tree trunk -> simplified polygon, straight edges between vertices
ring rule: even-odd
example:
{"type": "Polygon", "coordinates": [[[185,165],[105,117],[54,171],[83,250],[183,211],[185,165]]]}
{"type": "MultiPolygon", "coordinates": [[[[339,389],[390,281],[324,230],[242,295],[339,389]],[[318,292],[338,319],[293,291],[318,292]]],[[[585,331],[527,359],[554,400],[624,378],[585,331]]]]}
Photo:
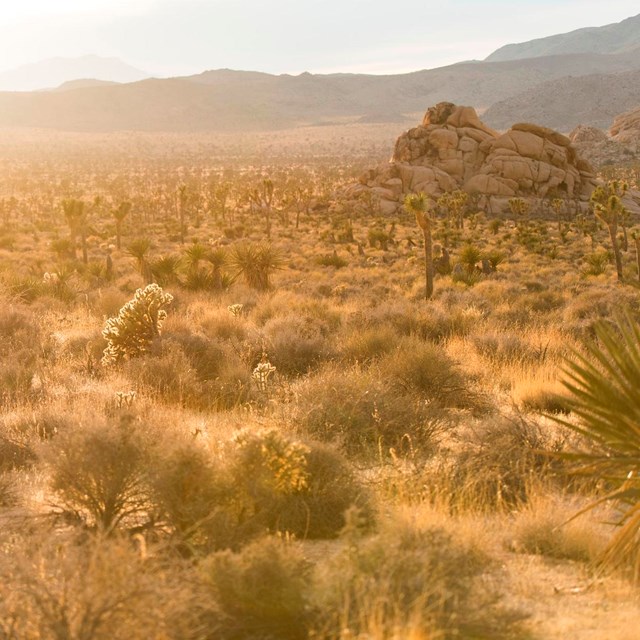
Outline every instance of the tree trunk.
{"type": "Polygon", "coordinates": [[[616,268],[618,281],[623,281],[622,258],[620,248],[618,244],[617,235],[617,224],[612,224],[608,226],[613,251],[615,259],[616,268]]]}
{"type": "Polygon", "coordinates": [[[433,253],[431,231],[431,222],[426,218],[426,224],[423,228],[425,261],[425,274],[426,286],[425,299],[428,300],[433,296],[434,285],[433,253]]]}
{"type": "Polygon", "coordinates": [[[82,257],[84,265],[88,264],[88,255],[86,237],[86,231],[83,229],[81,232],[81,239],[82,257]]]}
{"type": "Polygon", "coordinates": [[[636,250],[636,257],[638,276],[639,282],[640,280],[640,235],[634,238],[636,250]]]}

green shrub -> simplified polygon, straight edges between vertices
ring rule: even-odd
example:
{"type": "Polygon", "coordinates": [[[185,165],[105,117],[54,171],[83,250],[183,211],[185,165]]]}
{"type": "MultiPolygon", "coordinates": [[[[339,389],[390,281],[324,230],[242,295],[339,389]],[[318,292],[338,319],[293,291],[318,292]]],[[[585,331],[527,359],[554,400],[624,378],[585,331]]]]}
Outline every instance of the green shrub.
{"type": "Polygon", "coordinates": [[[269,530],[287,532],[302,538],[334,538],[345,525],[345,511],[354,506],[359,507],[370,523],[373,516],[368,494],[356,479],[347,462],[336,452],[325,446],[314,443],[308,446],[288,439],[274,429],[257,433],[241,432],[236,439],[237,447],[232,457],[232,472],[235,487],[243,494],[242,500],[250,505],[256,520],[269,530]]]}

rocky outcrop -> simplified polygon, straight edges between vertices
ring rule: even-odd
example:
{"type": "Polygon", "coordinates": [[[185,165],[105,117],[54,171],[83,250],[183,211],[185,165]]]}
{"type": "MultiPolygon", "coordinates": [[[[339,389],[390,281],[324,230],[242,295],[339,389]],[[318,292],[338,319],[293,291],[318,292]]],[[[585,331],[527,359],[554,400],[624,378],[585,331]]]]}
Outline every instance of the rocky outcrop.
{"type": "Polygon", "coordinates": [[[640,153],[640,107],[639,107],[616,117],[610,130],[611,137],[618,142],[624,144],[634,153],[640,153]]]}
{"type": "Polygon", "coordinates": [[[428,110],[421,125],[406,132],[398,138],[391,162],[386,166],[367,172],[357,184],[348,188],[345,194],[348,198],[357,198],[367,190],[379,198],[381,213],[394,213],[407,193],[422,191],[434,197],[459,189],[478,196],[483,204],[495,211],[508,206],[508,199],[514,197],[539,200],[548,196],[569,198],[586,202],[596,184],[595,175],[589,163],[578,156],[569,138],[553,130],[533,124],[523,123],[514,125],[505,133],[501,134],[483,124],[473,108],[442,102],[428,110]]]}
{"type": "Polygon", "coordinates": [[[569,137],[578,154],[596,167],[601,167],[607,165],[623,165],[635,161],[637,157],[632,148],[612,137],[608,136],[606,132],[598,128],[579,124],[571,133],[569,137]]]}

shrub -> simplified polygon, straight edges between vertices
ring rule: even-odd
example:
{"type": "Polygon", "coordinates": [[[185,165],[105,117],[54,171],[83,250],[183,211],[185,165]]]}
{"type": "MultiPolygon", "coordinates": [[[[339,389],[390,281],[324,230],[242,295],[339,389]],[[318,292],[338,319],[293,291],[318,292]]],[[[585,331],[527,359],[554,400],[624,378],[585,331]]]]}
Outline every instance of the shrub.
{"type": "Polygon", "coordinates": [[[212,611],[207,618],[207,624],[213,637],[223,640],[303,640],[307,638],[310,618],[310,610],[306,594],[308,590],[310,567],[296,548],[277,539],[265,539],[253,543],[238,553],[227,551],[219,552],[209,557],[203,564],[203,572],[206,585],[213,601],[212,611]]]}
{"type": "Polygon", "coordinates": [[[344,268],[349,264],[347,260],[336,253],[321,256],[316,259],[317,265],[324,266],[333,267],[337,269],[344,268]]]}
{"type": "MultiPolygon", "coordinates": [[[[79,640],[140,640],[163,637],[167,631],[189,633],[183,620],[187,617],[181,606],[185,599],[178,581],[169,589],[165,586],[170,576],[156,564],[149,563],[127,540],[92,538],[73,532],[46,530],[35,530],[28,537],[19,532],[3,542],[0,552],[0,637],[7,638],[60,640],[73,638],[79,640]]],[[[179,567],[172,567],[171,577],[180,575],[179,567]]],[[[189,634],[171,637],[194,637],[189,634]]]]}
{"type": "Polygon", "coordinates": [[[236,498],[238,488],[233,486],[233,478],[222,463],[194,441],[182,441],[159,455],[150,474],[152,496],[160,517],[171,528],[173,540],[179,549],[190,552],[226,548],[236,548],[256,534],[255,523],[241,522],[241,513],[244,503],[236,498]]]}
{"type": "Polygon", "coordinates": [[[471,389],[470,380],[464,376],[457,366],[447,355],[441,347],[413,338],[402,340],[396,349],[381,360],[379,367],[390,383],[405,393],[415,393],[422,399],[437,403],[442,407],[481,410],[486,406],[483,399],[471,389]]]}
{"type": "Polygon", "coordinates": [[[242,431],[236,438],[237,448],[233,456],[232,471],[235,486],[244,494],[244,500],[252,506],[256,520],[272,531],[284,531],[303,538],[326,538],[335,537],[345,525],[345,513],[350,507],[357,506],[371,523],[373,516],[368,496],[353,474],[347,463],[337,452],[316,443],[307,446],[286,438],[275,429],[253,434],[242,431]]]}
{"type": "Polygon", "coordinates": [[[166,315],[164,308],[172,302],[173,296],[163,291],[157,284],[151,284],[143,289],[138,289],[133,299],[122,308],[117,316],[108,320],[102,333],[108,344],[104,351],[103,364],[110,364],[138,356],[148,351],[152,343],[160,334],[160,330],[166,315]]]}
{"type": "Polygon", "coordinates": [[[387,456],[392,448],[396,456],[411,451],[426,453],[432,451],[441,428],[441,412],[410,395],[400,392],[377,378],[372,372],[355,369],[341,370],[330,368],[303,382],[297,389],[296,423],[303,433],[321,441],[338,443],[347,453],[366,456],[379,455],[387,456]]]}
{"type": "Polygon", "coordinates": [[[351,328],[347,336],[341,340],[340,345],[341,356],[347,360],[364,364],[368,364],[380,358],[394,348],[398,340],[398,334],[392,327],[380,326],[368,327],[361,329],[355,328],[351,328]]]}
{"type": "Polygon", "coordinates": [[[496,613],[496,598],[486,590],[486,584],[475,590],[474,580],[485,571],[489,563],[486,557],[476,550],[455,542],[446,532],[437,528],[422,530],[404,524],[387,530],[370,539],[347,539],[344,550],[324,565],[314,586],[314,602],[318,609],[316,628],[320,637],[370,637],[383,638],[406,637],[493,637],[508,637],[514,626],[505,620],[488,633],[488,618],[496,613]]]}
{"type": "Polygon", "coordinates": [[[545,436],[538,426],[521,418],[512,420],[505,419],[485,421],[463,436],[465,446],[441,466],[434,468],[432,479],[426,481],[435,492],[439,491],[451,501],[452,507],[477,511],[500,509],[511,509],[526,503],[534,486],[544,480],[563,471],[563,466],[555,463],[544,451],[559,451],[563,445],[563,440],[545,436]]]}
{"type": "Polygon", "coordinates": [[[92,423],[78,425],[76,429],[61,433],[43,448],[42,453],[50,471],[51,486],[63,511],[72,514],[90,526],[108,534],[112,533],[121,526],[135,526],[146,520],[149,506],[146,483],[148,467],[148,455],[151,444],[141,425],[131,415],[123,415],[118,422],[107,422],[96,417],[92,423]]]}
{"type": "Polygon", "coordinates": [[[283,317],[273,318],[266,323],[264,329],[264,334],[268,341],[267,351],[271,362],[275,365],[279,373],[287,375],[300,375],[306,373],[316,364],[327,357],[329,350],[327,341],[323,335],[321,323],[309,318],[302,318],[298,316],[290,315],[283,317]]]}

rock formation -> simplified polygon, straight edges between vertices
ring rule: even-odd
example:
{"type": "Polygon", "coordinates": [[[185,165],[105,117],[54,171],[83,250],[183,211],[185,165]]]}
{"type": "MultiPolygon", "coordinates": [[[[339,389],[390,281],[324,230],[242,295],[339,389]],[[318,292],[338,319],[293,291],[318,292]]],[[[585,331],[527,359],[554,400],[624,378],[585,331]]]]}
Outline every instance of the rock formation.
{"type": "Polygon", "coordinates": [[[632,152],[640,154],[640,107],[622,114],[616,117],[610,130],[610,134],[612,138],[630,148],[632,152]]]}
{"type": "Polygon", "coordinates": [[[366,190],[378,196],[382,213],[390,214],[396,211],[407,193],[422,191],[437,198],[442,193],[460,189],[479,196],[480,206],[495,212],[508,209],[508,199],[515,197],[538,201],[546,197],[561,197],[586,203],[597,183],[593,169],[588,162],[579,157],[569,138],[553,130],[533,124],[522,123],[514,125],[502,135],[483,124],[473,108],[441,102],[428,110],[421,125],[407,131],[398,138],[392,160],[388,165],[369,171],[344,192],[347,199],[356,199],[366,190]]]}
{"type": "Polygon", "coordinates": [[[607,165],[622,165],[636,161],[637,157],[633,149],[612,137],[608,136],[606,132],[598,128],[584,125],[580,125],[573,130],[569,136],[572,144],[580,155],[594,166],[599,167],[607,165]]]}

